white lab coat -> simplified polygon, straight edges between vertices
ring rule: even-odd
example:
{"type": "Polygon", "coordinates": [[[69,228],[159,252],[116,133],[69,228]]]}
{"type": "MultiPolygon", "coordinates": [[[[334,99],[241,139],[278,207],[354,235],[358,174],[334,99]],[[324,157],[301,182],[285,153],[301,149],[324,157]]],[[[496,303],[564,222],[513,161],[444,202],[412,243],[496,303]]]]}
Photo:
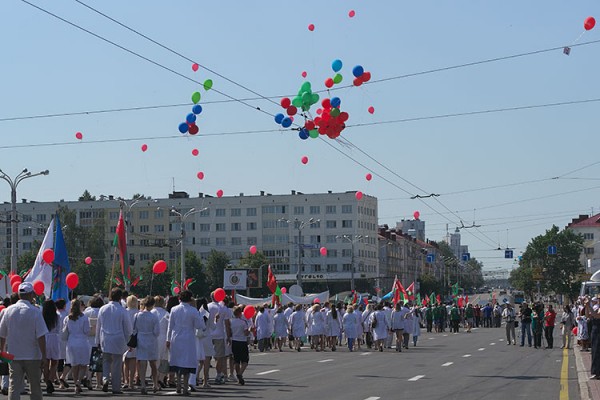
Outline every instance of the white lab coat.
{"type": "Polygon", "coordinates": [[[259,312],[256,317],[255,321],[256,329],[256,336],[258,340],[262,340],[271,336],[271,323],[267,309],[263,312],[259,312]]]}
{"type": "Polygon", "coordinates": [[[276,313],[273,319],[274,319],[274,328],[275,336],[278,338],[283,338],[287,337],[288,325],[285,316],[283,312],[280,312],[276,313]]]}
{"type": "Polygon", "coordinates": [[[114,302],[112,301],[100,308],[96,329],[96,342],[100,345],[103,352],[111,354],[123,354],[127,349],[126,345],[132,332],[132,328],[131,321],[125,309],[120,302],[114,302]]]}
{"type": "Polygon", "coordinates": [[[384,311],[380,310],[374,312],[371,318],[372,322],[375,318],[377,321],[376,327],[373,330],[373,340],[382,340],[387,338],[389,329],[390,329],[390,325],[388,320],[384,311]]]}
{"type": "Polygon", "coordinates": [[[198,360],[196,350],[196,329],[205,329],[205,324],[197,309],[186,303],[182,303],[177,306],[173,307],[170,315],[167,333],[167,339],[170,343],[169,363],[171,367],[183,368],[196,370],[198,360]]]}
{"type": "Polygon", "coordinates": [[[65,335],[69,335],[66,341],[66,349],[67,357],[73,366],[82,365],[88,365],[91,351],[91,347],[88,340],[90,329],[89,321],[88,317],[84,314],[74,321],[66,317],[63,323],[63,331],[65,335]]]}
{"type": "Polygon", "coordinates": [[[306,328],[304,316],[304,312],[301,310],[299,311],[295,311],[291,314],[289,323],[290,325],[291,333],[294,337],[298,338],[302,337],[306,335],[306,328]]]}
{"type": "Polygon", "coordinates": [[[147,311],[140,311],[136,317],[136,329],[138,336],[137,360],[148,361],[158,360],[159,353],[158,350],[158,337],[160,334],[160,322],[157,316],[147,311]]]}
{"type": "Polygon", "coordinates": [[[357,336],[357,319],[354,312],[350,313],[346,313],[342,319],[343,323],[343,329],[347,338],[350,339],[355,339],[357,336]]]}
{"type": "Polygon", "coordinates": [[[159,360],[168,360],[168,350],[166,347],[166,341],[168,324],[169,318],[169,314],[164,308],[156,307],[150,312],[155,315],[156,315],[159,321],[159,335],[157,339],[157,348],[159,360]]]}

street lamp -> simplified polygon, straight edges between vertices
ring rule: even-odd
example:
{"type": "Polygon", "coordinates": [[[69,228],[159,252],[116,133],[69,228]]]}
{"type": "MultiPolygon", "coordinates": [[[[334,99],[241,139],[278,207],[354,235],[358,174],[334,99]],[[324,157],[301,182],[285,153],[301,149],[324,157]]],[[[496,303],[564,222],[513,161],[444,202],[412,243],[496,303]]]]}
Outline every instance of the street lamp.
{"type": "Polygon", "coordinates": [[[364,235],[355,235],[354,237],[347,235],[339,236],[339,235],[335,238],[347,240],[351,245],[351,291],[355,291],[355,268],[354,264],[355,258],[355,253],[354,249],[355,247],[355,243],[361,242],[364,239],[368,238],[368,235],[362,236],[364,235]]]}
{"type": "Polygon", "coordinates": [[[30,173],[26,167],[12,179],[0,169],[0,178],[8,182],[11,188],[11,273],[17,273],[17,236],[18,224],[16,206],[16,189],[20,182],[26,179],[41,175],[49,175],[49,170],[42,171],[37,173],[30,173]]]}
{"type": "Polygon", "coordinates": [[[282,221],[287,223],[289,226],[293,221],[296,229],[298,229],[298,265],[296,279],[296,284],[300,287],[302,286],[302,282],[301,271],[302,267],[303,247],[301,241],[301,232],[305,227],[320,223],[320,219],[311,218],[307,220],[299,220],[298,218],[294,218],[294,220],[289,220],[281,217],[278,221],[282,221]]]}
{"type": "Polygon", "coordinates": [[[192,208],[184,213],[178,211],[174,208],[170,208],[170,213],[175,215],[179,217],[181,228],[181,238],[180,247],[181,269],[181,284],[182,286],[186,279],[185,258],[184,246],[185,232],[185,220],[192,215],[208,210],[208,206],[199,210],[192,208]]]}

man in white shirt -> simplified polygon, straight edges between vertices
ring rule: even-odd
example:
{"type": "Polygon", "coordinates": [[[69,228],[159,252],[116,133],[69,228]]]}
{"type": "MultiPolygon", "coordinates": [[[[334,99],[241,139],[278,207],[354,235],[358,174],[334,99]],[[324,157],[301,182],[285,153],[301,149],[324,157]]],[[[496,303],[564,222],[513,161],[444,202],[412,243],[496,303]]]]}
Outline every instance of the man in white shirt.
{"type": "Polygon", "coordinates": [[[24,375],[27,375],[31,390],[30,399],[35,400],[42,400],[41,379],[41,367],[45,367],[46,359],[46,347],[45,336],[48,332],[40,309],[36,308],[32,303],[34,297],[33,286],[29,281],[19,284],[19,301],[5,310],[0,326],[0,351],[6,351],[7,345],[13,355],[14,359],[10,365],[9,392],[7,397],[11,400],[18,400],[24,389],[24,375]]]}
{"type": "Polygon", "coordinates": [[[224,384],[227,376],[227,359],[225,349],[225,341],[231,339],[227,337],[225,325],[229,325],[232,314],[231,310],[222,303],[214,301],[214,292],[211,294],[212,302],[208,304],[209,314],[210,314],[209,318],[214,328],[212,332],[212,338],[215,355],[217,375],[215,379],[215,384],[224,384]]]}
{"type": "Polygon", "coordinates": [[[123,355],[127,349],[127,343],[132,332],[131,321],[121,303],[122,293],[121,289],[117,288],[113,288],[110,295],[110,302],[100,308],[96,326],[96,341],[103,354],[103,382],[102,391],[108,392],[109,374],[111,379],[113,394],[121,394],[121,383],[122,359],[123,355]]]}

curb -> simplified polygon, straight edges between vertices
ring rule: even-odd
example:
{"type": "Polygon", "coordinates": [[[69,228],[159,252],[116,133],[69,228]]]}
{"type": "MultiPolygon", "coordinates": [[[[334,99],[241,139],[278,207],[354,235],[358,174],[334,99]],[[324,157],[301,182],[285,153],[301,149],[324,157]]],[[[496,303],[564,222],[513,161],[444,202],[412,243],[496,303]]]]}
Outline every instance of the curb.
{"type": "Polygon", "coordinates": [[[577,375],[578,379],[580,396],[581,400],[591,400],[591,399],[587,382],[589,378],[587,372],[583,363],[583,360],[580,353],[580,351],[577,347],[574,351],[576,362],[577,375]]]}

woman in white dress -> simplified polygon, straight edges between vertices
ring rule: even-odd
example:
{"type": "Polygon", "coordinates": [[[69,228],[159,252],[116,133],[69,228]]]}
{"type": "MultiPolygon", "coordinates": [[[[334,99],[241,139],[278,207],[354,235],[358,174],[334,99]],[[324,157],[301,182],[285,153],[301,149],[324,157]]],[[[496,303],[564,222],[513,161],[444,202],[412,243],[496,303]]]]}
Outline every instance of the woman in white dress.
{"type": "Polygon", "coordinates": [[[205,329],[205,324],[203,319],[197,309],[190,304],[192,300],[192,293],[188,290],[183,290],[179,296],[180,304],[172,308],[170,315],[167,333],[167,347],[170,351],[169,359],[170,371],[176,373],[176,388],[178,394],[189,395],[189,373],[196,373],[198,362],[196,351],[196,330],[201,329],[205,329]]]}
{"type": "MultiPolygon", "coordinates": [[[[134,389],[135,382],[136,362],[136,349],[130,347],[124,355],[125,358],[124,363],[124,382],[123,389],[134,389]]],[[[126,302],[127,310],[126,310],[131,322],[131,326],[135,328],[135,317],[139,311],[139,302],[136,296],[131,295],[127,297],[126,302]]]]}
{"type": "MultiPolygon", "coordinates": [[[[86,370],[86,375],[82,380],[82,385],[87,387],[90,390],[92,390],[92,374],[94,373],[89,370],[92,369],[92,355],[97,351],[96,338],[96,329],[99,310],[105,304],[101,297],[96,295],[89,299],[88,306],[83,313],[88,319],[90,326],[90,331],[88,335],[88,343],[91,349],[90,356],[90,369],[86,370]]],[[[102,372],[96,372],[96,389],[100,389],[102,386],[102,372]]]]}
{"type": "Polygon", "coordinates": [[[373,314],[371,318],[371,326],[373,330],[373,336],[375,349],[379,349],[382,353],[384,345],[384,340],[387,338],[390,327],[389,322],[383,310],[383,304],[376,305],[376,310],[373,314]]]}
{"type": "Polygon", "coordinates": [[[393,312],[392,310],[390,325],[391,325],[391,329],[395,336],[396,340],[396,351],[401,353],[402,349],[403,338],[404,326],[404,317],[406,313],[403,309],[402,305],[399,301],[395,306],[393,312]]]}
{"type": "Polygon", "coordinates": [[[414,316],[413,314],[408,307],[406,304],[405,309],[407,310],[406,314],[404,318],[403,344],[403,348],[408,349],[409,347],[409,343],[410,335],[413,334],[414,328],[414,316]]]}
{"type": "Polygon", "coordinates": [[[306,335],[306,331],[305,314],[300,303],[295,307],[295,311],[290,315],[290,320],[289,322],[291,333],[294,338],[294,347],[299,353],[301,350],[301,338],[306,335]]]}
{"type": "Polygon", "coordinates": [[[309,325],[312,337],[311,340],[311,347],[315,348],[317,352],[325,350],[325,339],[324,341],[325,333],[325,314],[321,312],[321,307],[319,303],[312,305],[312,311],[308,319],[308,325],[309,325]]]}
{"type": "Polygon", "coordinates": [[[371,322],[371,317],[374,311],[373,304],[368,304],[366,308],[362,314],[362,323],[363,331],[365,334],[365,341],[368,348],[371,349],[373,345],[373,338],[371,325],[370,320],[371,322]]]}
{"type": "Polygon", "coordinates": [[[279,306],[274,316],[274,331],[276,339],[276,345],[280,352],[282,352],[282,347],[284,343],[287,336],[288,326],[285,316],[283,312],[283,307],[279,306]]]}
{"type": "Polygon", "coordinates": [[[356,338],[357,330],[357,319],[356,319],[353,306],[348,306],[345,314],[342,320],[343,324],[343,329],[345,333],[349,349],[352,353],[354,346],[354,342],[356,338]]]}
{"type": "Polygon", "coordinates": [[[419,308],[415,306],[413,310],[413,329],[412,333],[413,337],[413,347],[416,347],[418,339],[420,335],[420,327],[422,318],[422,314],[420,309],[419,308]]]}
{"type": "Polygon", "coordinates": [[[151,312],[155,303],[153,296],[147,296],[141,302],[141,311],[136,315],[135,319],[136,327],[133,332],[138,334],[138,346],[136,350],[138,375],[141,381],[141,394],[147,394],[146,385],[146,375],[148,362],[150,365],[154,393],[158,392],[159,388],[158,383],[157,363],[158,357],[158,337],[160,334],[160,322],[157,316],[151,312]]]}
{"type": "Polygon", "coordinates": [[[357,330],[356,341],[357,349],[360,350],[363,342],[363,334],[364,336],[363,323],[362,314],[364,310],[362,305],[354,305],[355,309],[354,315],[357,320],[357,330]]]}
{"type": "Polygon", "coordinates": [[[73,300],[69,314],[65,319],[63,325],[63,336],[66,336],[66,346],[67,358],[71,363],[73,379],[75,384],[75,394],[81,394],[81,380],[85,374],[87,364],[88,364],[91,347],[88,340],[90,329],[88,317],[82,312],[83,304],[80,300],[73,300]]]}
{"type": "Polygon", "coordinates": [[[46,338],[46,358],[48,361],[45,366],[44,371],[44,375],[46,382],[46,390],[49,395],[54,391],[53,381],[57,379],[57,369],[60,358],[60,344],[61,340],[60,335],[62,331],[62,322],[59,317],[54,301],[50,300],[46,300],[43,305],[42,312],[48,331],[46,338]]]}
{"type": "Polygon", "coordinates": [[[200,363],[198,375],[203,368],[203,379],[202,388],[210,388],[209,379],[209,373],[211,357],[214,357],[215,353],[212,341],[212,333],[214,326],[208,310],[208,302],[206,298],[197,299],[198,303],[199,314],[202,318],[205,324],[204,333],[206,334],[200,340],[203,346],[204,361],[200,363]]]}
{"type": "Polygon", "coordinates": [[[341,319],[336,308],[332,306],[326,313],[326,319],[327,333],[332,351],[336,351],[336,347],[337,343],[341,330],[341,319]]]}
{"type": "Polygon", "coordinates": [[[166,385],[163,380],[166,376],[166,372],[160,372],[168,370],[168,350],[166,347],[166,340],[169,316],[169,314],[165,309],[165,300],[163,296],[154,296],[155,305],[151,312],[153,314],[159,319],[159,335],[157,340],[158,362],[158,376],[159,384],[162,388],[166,388],[166,385]],[[160,368],[162,364],[163,368],[160,368]]]}

